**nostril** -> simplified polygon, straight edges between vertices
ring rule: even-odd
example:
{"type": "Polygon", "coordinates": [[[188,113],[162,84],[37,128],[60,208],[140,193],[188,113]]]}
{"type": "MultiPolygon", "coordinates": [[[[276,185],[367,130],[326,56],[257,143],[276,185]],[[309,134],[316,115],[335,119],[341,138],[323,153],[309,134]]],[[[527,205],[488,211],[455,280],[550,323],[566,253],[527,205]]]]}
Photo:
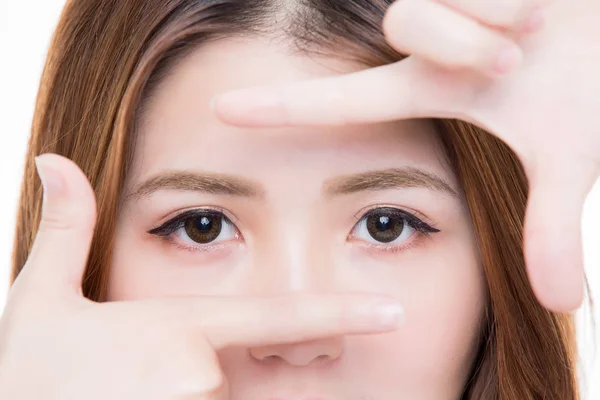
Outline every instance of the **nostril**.
{"type": "Polygon", "coordinates": [[[275,363],[282,358],[276,355],[271,355],[269,356],[264,357],[262,361],[267,364],[271,364],[275,363]]]}
{"type": "Polygon", "coordinates": [[[265,365],[274,365],[282,362],[294,366],[306,366],[312,364],[326,364],[334,361],[341,357],[343,350],[343,339],[339,338],[323,339],[300,343],[284,344],[272,346],[252,348],[249,351],[251,357],[265,365]]]}
{"type": "Polygon", "coordinates": [[[321,355],[319,356],[314,358],[311,363],[315,365],[324,365],[328,364],[334,360],[335,358],[329,355],[321,355]]]}

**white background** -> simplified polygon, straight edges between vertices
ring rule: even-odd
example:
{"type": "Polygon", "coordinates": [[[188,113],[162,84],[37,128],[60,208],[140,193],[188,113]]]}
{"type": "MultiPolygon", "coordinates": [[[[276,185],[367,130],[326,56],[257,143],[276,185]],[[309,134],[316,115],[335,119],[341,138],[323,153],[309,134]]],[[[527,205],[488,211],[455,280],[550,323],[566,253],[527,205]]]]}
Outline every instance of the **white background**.
{"type": "MultiPolygon", "coordinates": [[[[8,289],[8,281],[18,194],[21,181],[23,164],[33,110],[41,72],[50,38],[65,0],[10,1],[0,0],[0,309],[3,308],[8,289]]],[[[600,297],[600,180],[588,197],[584,208],[583,229],[585,266],[592,289],[592,294],[600,297]]],[[[590,310],[585,307],[577,313],[580,354],[582,364],[586,377],[585,382],[586,400],[600,399],[600,371],[598,358],[593,341],[600,343],[600,324],[594,339],[590,317],[590,310]]],[[[600,323],[600,304],[597,304],[594,317],[600,323]]]]}

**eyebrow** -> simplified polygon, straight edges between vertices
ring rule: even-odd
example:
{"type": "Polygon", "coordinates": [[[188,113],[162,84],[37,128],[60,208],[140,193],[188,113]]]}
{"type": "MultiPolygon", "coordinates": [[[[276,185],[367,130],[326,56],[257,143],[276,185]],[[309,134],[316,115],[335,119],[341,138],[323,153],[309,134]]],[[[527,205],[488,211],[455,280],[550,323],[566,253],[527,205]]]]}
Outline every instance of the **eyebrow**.
{"type": "Polygon", "coordinates": [[[198,191],[218,195],[225,195],[247,197],[261,197],[264,193],[264,188],[258,183],[239,177],[227,174],[207,173],[201,173],[186,171],[171,171],[164,172],[148,179],[135,187],[131,194],[126,196],[125,201],[132,200],[136,200],[144,196],[148,196],[157,191],[165,190],[198,191]]]}
{"type": "MultiPolygon", "coordinates": [[[[161,173],[146,180],[139,184],[125,197],[125,201],[136,200],[145,196],[149,196],[155,192],[161,190],[199,191],[216,195],[224,195],[244,197],[262,197],[265,193],[264,187],[258,183],[238,176],[216,173],[181,171],[169,171],[161,173]]],[[[336,177],[324,182],[323,188],[325,193],[330,196],[350,194],[365,191],[371,191],[404,188],[426,188],[446,193],[460,199],[458,193],[445,181],[435,174],[416,167],[408,167],[404,168],[392,168],[336,177]]]]}
{"type": "Polygon", "coordinates": [[[363,191],[370,191],[405,188],[425,188],[445,193],[460,199],[459,194],[447,182],[437,175],[422,169],[414,167],[407,167],[403,168],[392,168],[372,171],[356,174],[337,177],[329,180],[324,183],[324,192],[330,195],[340,195],[351,194],[363,191]]]}

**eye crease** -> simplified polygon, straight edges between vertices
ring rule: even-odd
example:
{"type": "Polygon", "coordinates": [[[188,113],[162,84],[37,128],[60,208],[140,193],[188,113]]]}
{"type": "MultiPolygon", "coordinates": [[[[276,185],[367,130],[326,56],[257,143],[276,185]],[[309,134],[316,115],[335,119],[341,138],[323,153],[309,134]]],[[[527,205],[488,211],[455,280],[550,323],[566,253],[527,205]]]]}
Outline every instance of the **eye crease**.
{"type": "MultiPolygon", "coordinates": [[[[241,235],[238,229],[223,212],[215,209],[196,209],[186,211],[174,217],[160,226],[147,232],[162,238],[184,249],[192,251],[207,251],[218,245],[222,246],[231,241],[239,240],[241,235]]],[[[352,229],[348,237],[354,242],[363,242],[368,246],[374,247],[386,251],[401,251],[409,246],[404,243],[415,236],[429,237],[433,233],[441,231],[424,222],[413,214],[390,206],[373,208],[362,215],[352,229]]]]}

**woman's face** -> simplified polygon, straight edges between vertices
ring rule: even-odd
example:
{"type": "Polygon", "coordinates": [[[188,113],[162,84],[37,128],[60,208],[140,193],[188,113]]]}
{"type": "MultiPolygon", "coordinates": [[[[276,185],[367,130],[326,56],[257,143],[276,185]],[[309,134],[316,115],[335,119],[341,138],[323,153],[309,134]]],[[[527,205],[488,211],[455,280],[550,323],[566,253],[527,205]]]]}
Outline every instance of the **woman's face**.
{"type": "Polygon", "coordinates": [[[184,295],[278,295],[305,292],[370,292],[395,296],[404,304],[405,324],[393,333],[328,338],[311,342],[225,350],[218,354],[234,400],[267,400],[274,397],[297,399],[318,397],[325,400],[458,399],[468,377],[486,304],[485,287],[473,231],[456,176],[445,166],[443,150],[431,123],[424,120],[342,127],[240,128],[223,125],[212,115],[208,104],[213,94],[233,88],[300,80],[355,71],[364,67],[344,62],[289,55],[266,40],[214,42],[191,54],[159,87],[142,120],[132,169],[126,185],[126,200],[119,218],[108,295],[108,301],[184,295]],[[183,224],[165,224],[183,213],[187,213],[183,224]]]}

